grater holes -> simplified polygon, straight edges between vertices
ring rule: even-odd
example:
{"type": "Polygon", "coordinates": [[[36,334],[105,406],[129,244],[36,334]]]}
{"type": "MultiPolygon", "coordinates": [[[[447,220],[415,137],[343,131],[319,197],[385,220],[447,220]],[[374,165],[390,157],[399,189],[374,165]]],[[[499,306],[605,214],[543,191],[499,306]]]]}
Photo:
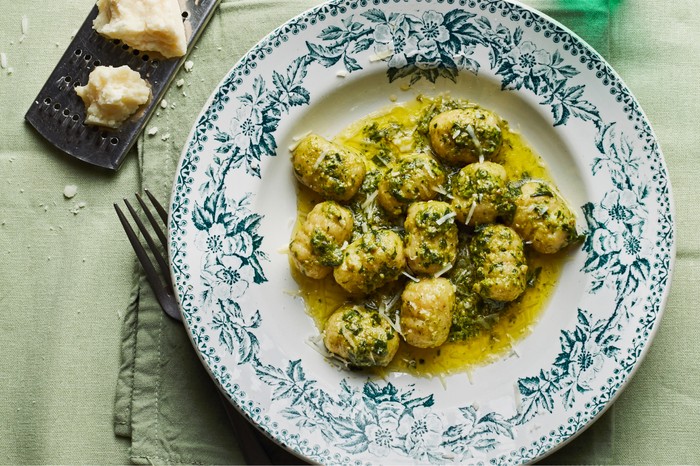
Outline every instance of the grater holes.
{"type": "Polygon", "coordinates": [[[70,76],[64,76],[63,78],[64,82],[69,83],[72,81],[72,77],[70,76]]]}
{"type": "Polygon", "coordinates": [[[75,50],[74,51],[74,55],[79,57],[82,54],[82,50],[81,49],[77,49],[75,50]]]}
{"type": "Polygon", "coordinates": [[[67,108],[65,108],[62,113],[64,117],[66,117],[70,116],[70,110],[67,108]]]}
{"type": "Polygon", "coordinates": [[[112,137],[110,140],[110,144],[114,146],[115,146],[119,143],[119,139],[116,137],[112,137]]]}
{"type": "Polygon", "coordinates": [[[89,54],[85,54],[87,55],[84,55],[84,59],[87,63],[88,62],[92,59],[92,56],[89,54]]]}
{"type": "Polygon", "coordinates": [[[121,43],[122,42],[118,39],[114,39],[110,42],[112,42],[112,44],[116,45],[120,45],[121,43]]]}
{"type": "Polygon", "coordinates": [[[46,97],[43,102],[44,102],[45,105],[50,105],[52,101],[53,100],[49,97],[46,97]]]}
{"type": "Polygon", "coordinates": [[[187,20],[187,19],[189,16],[189,12],[187,11],[183,11],[181,15],[183,20],[183,21],[187,20]]]}
{"type": "Polygon", "coordinates": [[[55,103],[53,107],[55,111],[56,110],[57,111],[61,109],[61,104],[59,103],[55,103]]]}
{"type": "Polygon", "coordinates": [[[72,120],[75,122],[78,122],[80,118],[77,113],[72,116],[72,120]]]}
{"type": "Polygon", "coordinates": [[[143,57],[141,57],[144,62],[147,62],[149,60],[149,56],[145,54],[143,55],[141,56],[143,57]]]}
{"type": "Polygon", "coordinates": [[[100,60],[96,60],[93,62],[93,66],[97,67],[101,65],[101,61],[100,60]]]}
{"type": "Polygon", "coordinates": [[[129,45],[123,44],[121,48],[126,51],[127,50],[131,47],[127,46],[129,45]]]}

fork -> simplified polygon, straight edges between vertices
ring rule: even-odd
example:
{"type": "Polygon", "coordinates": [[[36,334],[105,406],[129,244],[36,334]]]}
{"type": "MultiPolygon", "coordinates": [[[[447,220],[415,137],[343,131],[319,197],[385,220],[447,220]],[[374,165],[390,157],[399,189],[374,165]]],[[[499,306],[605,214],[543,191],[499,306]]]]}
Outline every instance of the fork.
{"type": "MultiPolygon", "coordinates": [[[[114,207],[130,242],[145,272],[147,280],[154,292],[159,303],[167,315],[176,320],[181,321],[179,306],[175,298],[167,260],[163,255],[148,229],[128,200],[124,199],[124,203],[146,243],[148,249],[144,246],[119,205],[115,202],[114,207]],[[150,258],[148,250],[155,260],[161,272],[158,272],[150,258]]],[[[267,451],[277,447],[279,451],[270,451],[275,460],[280,460],[286,464],[300,464],[298,459],[273,443],[248,422],[231,404],[220,391],[218,391],[240,444],[242,452],[247,464],[274,464],[267,451]]],[[[157,220],[146,203],[140,195],[136,193],[136,198],[158,239],[163,251],[167,251],[167,241],[164,231],[164,227],[167,223],[167,212],[149,190],[143,190],[162,221],[162,225],[157,220]]]]}

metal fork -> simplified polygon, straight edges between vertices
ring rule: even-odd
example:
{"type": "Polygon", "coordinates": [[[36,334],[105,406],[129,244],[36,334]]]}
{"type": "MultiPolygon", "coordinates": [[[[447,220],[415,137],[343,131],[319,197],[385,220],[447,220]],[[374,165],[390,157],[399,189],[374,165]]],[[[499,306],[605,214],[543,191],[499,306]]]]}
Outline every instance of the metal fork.
{"type": "MultiPolygon", "coordinates": [[[[149,251],[143,245],[119,205],[115,203],[114,207],[131,244],[146,274],[147,279],[165,313],[172,318],[181,321],[181,316],[178,304],[174,295],[167,261],[161,252],[148,229],[128,200],[123,201],[146,242],[149,251]],[[150,251],[160,268],[160,274],[156,269],[147,252],[150,251]]],[[[301,464],[298,459],[275,444],[252,426],[231,404],[219,391],[223,403],[240,444],[241,450],[247,464],[301,464]]],[[[137,200],[157,237],[160,241],[163,251],[167,251],[167,241],[164,231],[167,220],[167,212],[149,191],[145,189],[145,193],[162,221],[161,225],[140,195],[136,194],[137,200]]]]}

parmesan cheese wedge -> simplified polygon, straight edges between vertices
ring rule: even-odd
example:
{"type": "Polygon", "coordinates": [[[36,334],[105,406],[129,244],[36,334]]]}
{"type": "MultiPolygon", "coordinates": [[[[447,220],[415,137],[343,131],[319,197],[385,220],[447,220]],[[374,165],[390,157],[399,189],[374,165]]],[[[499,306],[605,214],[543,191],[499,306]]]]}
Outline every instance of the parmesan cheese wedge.
{"type": "Polygon", "coordinates": [[[167,58],[184,56],[187,50],[186,36],[178,0],[98,0],[97,4],[99,12],[93,23],[93,28],[99,33],[109,38],[120,40],[129,46],[140,51],[158,52],[167,58]]]}
{"type": "Polygon", "coordinates": [[[105,66],[98,66],[90,73],[87,85],[75,87],[75,91],[84,102],[86,109],[85,123],[115,128],[137,111],[140,106],[148,102],[150,95],[150,87],[146,81],[141,78],[138,72],[131,70],[127,65],[116,68],[105,66]]]}

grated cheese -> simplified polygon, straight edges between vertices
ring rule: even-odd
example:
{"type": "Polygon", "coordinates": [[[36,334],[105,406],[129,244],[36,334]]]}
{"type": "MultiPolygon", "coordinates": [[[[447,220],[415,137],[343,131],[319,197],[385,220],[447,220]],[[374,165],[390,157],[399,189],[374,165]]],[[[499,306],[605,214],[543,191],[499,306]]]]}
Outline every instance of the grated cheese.
{"type": "Polygon", "coordinates": [[[336,72],[336,76],[342,78],[344,78],[348,76],[348,74],[347,70],[341,69],[336,72]]]}
{"type": "Polygon", "coordinates": [[[7,56],[6,53],[2,52],[0,54],[0,66],[2,69],[6,69],[8,64],[7,60],[7,56]]]}
{"type": "MultiPolygon", "coordinates": [[[[378,195],[378,190],[375,190],[373,193],[368,196],[361,206],[363,210],[367,211],[367,208],[371,206],[371,205],[375,200],[378,195]]],[[[371,212],[367,212],[368,215],[371,212]]]]}
{"type": "Polygon", "coordinates": [[[407,277],[414,282],[418,283],[420,280],[417,278],[404,271],[402,271],[402,274],[407,277]]]}
{"type": "Polygon", "coordinates": [[[454,196],[453,196],[446,191],[445,189],[440,186],[435,186],[431,188],[434,191],[450,199],[454,199],[454,196]]]}
{"type": "Polygon", "coordinates": [[[471,125],[467,125],[466,130],[472,140],[473,143],[479,152],[481,152],[481,145],[477,137],[476,136],[474,129],[471,125]]]}
{"type": "Polygon", "coordinates": [[[455,217],[456,217],[456,212],[453,211],[447,214],[446,214],[437,220],[436,223],[439,226],[446,222],[447,221],[455,217]]]}
{"type": "Polygon", "coordinates": [[[325,157],[327,156],[328,152],[326,151],[322,151],[320,155],[318,157],[313,165],[313,170],[316,170],[320,165],[325,157]]]}
{"type": "Polygon", "coordinates": [[[445,273],[452,269],[453,265],[452,264],[448,264],[440,270],[434,274],[434,278],[438,278],[444,274],[445,273]]]}
{"type": "Polygon", "coordinates": [[[468,225],[473,215],[477,205],[476,201],[473,201],[467,216],[464,223],[468,225]]]}
{"type": "Polygon", "coordinates": [[[27,16],[23,15],[21,19],[21,29],[22,35],[26,35],[28,33],[29,29],[29,20],[27,16]]]}
{"type": "Polygon", "coordinates": [[[379,52],[374,54],[369,57],[369,62],[374,62],[381,61],[392,56],[395,50],[391,49],[387,49],[382,52],[379,52]]]}

